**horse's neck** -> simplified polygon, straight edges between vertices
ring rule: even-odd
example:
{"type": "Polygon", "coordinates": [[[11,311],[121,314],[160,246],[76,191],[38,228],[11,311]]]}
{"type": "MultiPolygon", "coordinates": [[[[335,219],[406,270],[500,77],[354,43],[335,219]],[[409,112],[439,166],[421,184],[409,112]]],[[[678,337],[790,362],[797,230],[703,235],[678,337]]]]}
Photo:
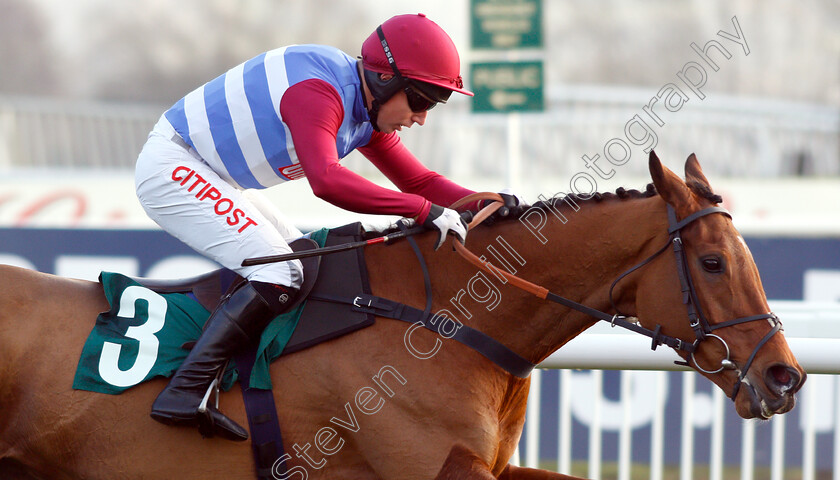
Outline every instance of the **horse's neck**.
{"type": "MultiPolygon", "coordinates": [[[[665,232],[664,208],[660,217],[656,199],[611,199],[599,203],[583,201],[578,212],[567,207],[560,210],[567,221],[561,221],[547,211],[547,224],[538,234],[524,222],[507,221],[472,238],[468,244],[475,253],[486,256],[492,263],[503,268],[501,257],[517,270],[516,275],[562,296],[603,311],[611,311],[608,295],[609,286],[622,272],[643,258],[665,232]],[[520,258],[518,263],[502,243],[506,243],[520,258]]],[[[477,308],[475,316],[467,323],[491,335],[533,362],[540,361],[594,323],[593,318],[523,292],[511,286],[499,288],[500,300],[494,309],[477,308]]],[[[500,285],[499,280],[486,273],[485,277],[500,285]]]]}

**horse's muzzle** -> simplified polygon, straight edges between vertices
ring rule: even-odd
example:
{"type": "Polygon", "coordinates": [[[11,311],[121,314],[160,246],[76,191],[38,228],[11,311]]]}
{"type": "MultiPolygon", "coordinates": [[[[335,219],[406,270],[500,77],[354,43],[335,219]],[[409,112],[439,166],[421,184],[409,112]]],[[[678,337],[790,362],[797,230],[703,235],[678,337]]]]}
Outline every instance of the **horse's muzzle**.
{"type": "Polygon", "coordinates": [[[768,419],[776,414],[782,414],[791,410],[795,404],[795,395],[805,382],[806,374],[795,368],[782,364],[778,364],[767,368],[761,379],[762,385],[755,385],[751,375],[747,375],[743,382],[741,393],[736,399],[736,409],[742,418],[757,418],[768,419]]]}

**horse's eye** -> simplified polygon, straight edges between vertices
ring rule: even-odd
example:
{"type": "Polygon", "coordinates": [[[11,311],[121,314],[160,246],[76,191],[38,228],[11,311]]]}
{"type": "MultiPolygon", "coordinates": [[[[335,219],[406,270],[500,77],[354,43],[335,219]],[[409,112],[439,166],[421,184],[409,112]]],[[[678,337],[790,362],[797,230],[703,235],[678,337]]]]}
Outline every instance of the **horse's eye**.
{"type": "Polygon", "coordinates": [[[707,272],[714,273],[721,273],[724,268],[723,262],[721,258],[716,256],[709,256],[701,259],[702,266],[707,272]]]}

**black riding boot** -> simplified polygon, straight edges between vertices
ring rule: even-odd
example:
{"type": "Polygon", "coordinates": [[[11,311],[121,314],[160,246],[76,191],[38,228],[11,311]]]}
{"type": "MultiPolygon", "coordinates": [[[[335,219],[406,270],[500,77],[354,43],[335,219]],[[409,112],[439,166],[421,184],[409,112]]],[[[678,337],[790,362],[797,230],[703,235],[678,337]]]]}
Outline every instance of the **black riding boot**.
{"type": "Polygon", "coordinates": [[[264,329],[276,315],[251,283],[246,282],[222,301],[208,320],[204,331],[165,389],[159,395],[152,406],[151,417],[164,424],[200,427],[204,436],[216,434],[224,438],[237,441],[247,440],[248,434],[246,430],[209,404],[205,413],[198,412],[198,408],[211,383],[226,361],[259,337],[264,329]]]}

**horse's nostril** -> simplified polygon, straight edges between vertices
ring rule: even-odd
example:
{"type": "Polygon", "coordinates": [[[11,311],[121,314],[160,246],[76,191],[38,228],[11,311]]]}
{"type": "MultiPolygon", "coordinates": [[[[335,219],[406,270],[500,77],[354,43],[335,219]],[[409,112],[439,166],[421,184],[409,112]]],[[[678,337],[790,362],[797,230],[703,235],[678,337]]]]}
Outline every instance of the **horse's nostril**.
{"type": "Polygon", "coordinates": [[[772,370],[772,373],[777,383],[781,385],[785,385],[790,384],[792,378],[790,374],[786,369],[774,367],[772,370]]]}
{"type": "Polygon", "coordinates": [[[800,383],[801,377],[798,371],[791,367],[784,365],[776,365],[769,368],[766,373],[766,378],[768,386],[772,387],[776,394],[782,395],[792,390],[795,390],[800,383]]]}

